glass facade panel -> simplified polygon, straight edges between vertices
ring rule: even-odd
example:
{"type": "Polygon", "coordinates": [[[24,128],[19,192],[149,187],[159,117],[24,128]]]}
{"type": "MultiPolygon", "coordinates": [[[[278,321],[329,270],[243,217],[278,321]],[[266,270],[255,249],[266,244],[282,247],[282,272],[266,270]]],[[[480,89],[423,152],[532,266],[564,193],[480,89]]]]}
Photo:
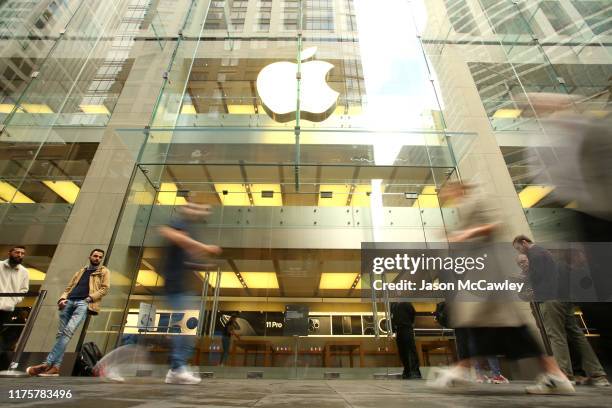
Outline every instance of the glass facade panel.
{"type": "Polygon", "coordinates": [[[576,34],[577,28],[570,17],[560,5],[558,1],[543,1],[540,5],[543,12],[552,26],[559,34],[570,35],[576,34]]]}
{"type": "MultiPolygon", "coordinates": [[[[147,227],[149,225],[156,194],[155,190],[141,169],[136,168],[132,177],[130,188],[126,197],[120,219],[114,232],[112,242],[106,255],[107,259],[106,266],[110,271],[112,279],[112,290],[105,299],[104,306],[97,319],[92,319],[86,334],[85,341],[93,341],[106,353],[121,345],[138,343],[134,339],[130,339],[129,334],[139,332],[137,323],[132,320],[130,314],[130,305],[126,303],[127,296],[141,286],[138,280],[139,274],[137,268],[141,260],[144,240],[148,232],[147,227]]],[[[147,283],[152,280],[151,286],[156,287],[158,283],[155,278],[147,275],[147,283]]],[[[135,365],[146,361],[134,361],[135,365]]]]}
{"type": "Polygon", "coordinates": [[[593,32],[594,34],[598,35],[602,34],[609,35],[612,29],[612,5],[605,1],[588,0],[586,1],[571,1],[572,4],[584,19],[586,23],[593,32]]]}
{"type": "MultiPolygon", "coordinates": [[[[383,300],[375,313],[361,298],[359,248],[361,241],[376,239],[383,241],[402,239],[417,242],[444,240],[445,220],[453,214],[442,214],[436,195],[436,182],[432,167],[345,165],[311,165],[302,167],[302,180],[299,190],[289,180],[294,166],[178,163],[162,165],[141,165],[142,174],[159,176],[154,206],[146,229],[144,242],[133,241],[133,254],[143,245],[141,263],[132,266],[137,277],[131,292],[123,338],[163,350],[167,345],[163,339],[177,334],[189,337],[198,344],[196,358],[199,364],[221,376],[242,372],[240,368],[273,368],[265,375],[274,378],[318,378],[325,369],[341,370],[346,378],[359,378],[396,364],[383,300]],[[165,302],[160,275],[164,260],[164,245],[156,230],[177,216],[177,210],[188,194],[192,201],[212,205],[213,213],[206,222],[193,225],[192,236],[204,242],[215,242],[225,249],[220,258],[198,266],[188,281],[194,295],[188,298],[185,309],[175,310],[165,302]],[[223,350],[221,331],[231,315],[237,315],[242,339],[234,341],[224,369],[218,368],[223,350]],[[300,336],[293,335],[287,312],[298,305],[308,314],[308,325],[300,336]],[[155,325],[149,330],[133,330],[139,311],[150,305],[155,309],[155,325]],[[337,350],[325,352],[340,340],[359,349],[350,357],[337,350]],[[385,209],[381,222],[373,214],[385,209]]],[[[453,178],[453,167],[441,169],[439,184],[453,178]]],[[[422,340],[436,330],[430,329],[422,340]]]]}
{"type": "Polygon", "coordinates": [[[516,5],[513,1],[501,0],[480,0],[483,8],[488,18],[496,33],[501,36],[506,35],[518,35],[529,34],[530,32],[527,26],[522,18],[516,5]]]}
{"type": "Polygon", "coordinates": [[[478,29],[474,18],[466,0],[446,0],[445,3],[449,19],[455,31],[459,33],[478,35],[478,29]]]}
{"type": "MultiPolygon", "coordinates": [[[[531,94],[546,92],[575,96],[573,109],[599,118],[610,114],[610,7],[605,1],[409,0],[258,0],[118,0],[99,2],[71,0],[19,1],[0,1],[0,225],[12,232],[2,237],[2,247],[22,243],[32,248],[28,266],[54,275],[32,287],[55,290],[65,271],[80,266],[80,260],[54,254],[73,254],[75,246],[97,245],[108,249],[106,263],[112,274],[112,287],[99,316],[92,319],[85,336],[107,352],[124,343],[150,346],[155,370],[163,366],[172,336],[185,336],[197,345],[193,363],[221,377],[244,377],[247,371],[264,369],[266,378],[322,378],[325,372],[340,372],[343,378],[364,378],[397,371],[399,366],[385,293],[363,300],[359,258],[361,242],[447,242],[447,232],[458,227],[457,210],[438,201],[437,191],[449,181],[474,182],[499,202],[509,227],[517,233],[532,233],[538,239],[561,239],[571,220],[572,202],[556,199],[546,170],[557,162],[562,149],[550,141],[545,118],[532,105],[531,94]],[[223,255],[192,265],[188,278],[190,293],[181,306],[165,298],[163,274],[167,246],[158,228],[175,221],[187,199],[212,206],[212,216],[193,225],[194,238],[223,247],[223,255]],[[222,368],[223,329],[231,315],[237,315],[243,340],[235,339],[222,368]],[[92,218],[96,201],[109,203],[92,218]],[[139,322],[148,309],[149,322],[139,322]],[[302,315],[299,325],[291,318],[302,315]]],[[[451,349],[453,333],[440,327],[432,318],[436,298],[416,303],[418,347],[440,341],[451,349]]],[[[431,366],[451,361],[452,351],[421,362],[431,366]]]]}

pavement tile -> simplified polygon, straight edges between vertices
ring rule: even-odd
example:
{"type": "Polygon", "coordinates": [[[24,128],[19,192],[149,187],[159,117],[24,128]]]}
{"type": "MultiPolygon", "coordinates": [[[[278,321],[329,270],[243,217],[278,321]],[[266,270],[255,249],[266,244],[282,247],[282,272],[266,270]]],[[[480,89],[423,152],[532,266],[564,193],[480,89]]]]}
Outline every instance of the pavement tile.
{"type": "Polygon", "coordinates": [[[104,382],[98,378],[59,377],[48,378],[0,379],[0,406],[71,408],[75,407],[124,408],[156,407],[165,408],[200,407],[253,407],[274,408],[279,407],[302,408],[402,408],[408,407],[429,408],[527,407],[582,408],[612,407],[612,388],[578,387],[576,396],[532,396],[525,394],[524,388],[529,382],[514,382],[508,385],[485,384],[468,388],[443,391],[428,388],[423,381],[379,380],[256,380],[204,379],[200,385],[192,386],[165,385],[162,378],[128,378],[125,384],[104,382]],[[9,390],[71,390],[72,399],[9,399],[9,390]]]}

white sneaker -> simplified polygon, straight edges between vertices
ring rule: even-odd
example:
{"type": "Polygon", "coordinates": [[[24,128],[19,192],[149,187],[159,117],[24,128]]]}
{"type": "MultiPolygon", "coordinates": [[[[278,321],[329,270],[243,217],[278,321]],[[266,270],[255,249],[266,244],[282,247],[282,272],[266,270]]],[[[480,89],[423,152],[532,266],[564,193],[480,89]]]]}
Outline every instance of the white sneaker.
{"type": "Polygon", "coordinates": [[[433,378],[428,379],[427,385],[434,388],[448,388],[473,384],[473,380],[471,376],[470,370],[464,369],[466,368],[456,366],[451,368],[443,369],[433,373],[433,378]]]}
{"type": "Polygon", "coordinates": [[[610,386],[610,382],[607,380],[606,376],[599,376],[597,377],[593,377],[589,379],[588,384],[589,384],[595,387],[606,387],[610,386]]]}
{"type": "Polygon", "coordinates": [[[491,379],[488,377],[484,375],[477,375],[475,379],[475,382],[479,384],[483,384],[487,383],[487,384],[491,382],[491,379]]]}
{"type": "Polygon", "coordinates": [[[190,372],[185,367],[181,367],[181,368],[173,370],[169,370],[167,374],[165,379],[165,383],[170,384],[176,384],[193,385],[201,383],[201,378],[190,372]]]}
{"type": "Polygon", "coordinates": [[[125,378],[120,375],[119,374],[116,370],[111,370],[106,373],[105,374],[104,378],[107,380],[114,382],[124,383],[125,382],[125,378]]]}
{"type": "Polygon", "coordinates": [[[575,390],[573,386],[567,378],[550,374],[544,374],[540,376],[535,385],[526,387],[526,391],[528,394],[551,395],[567,395],[574,394],[575,390]]]}

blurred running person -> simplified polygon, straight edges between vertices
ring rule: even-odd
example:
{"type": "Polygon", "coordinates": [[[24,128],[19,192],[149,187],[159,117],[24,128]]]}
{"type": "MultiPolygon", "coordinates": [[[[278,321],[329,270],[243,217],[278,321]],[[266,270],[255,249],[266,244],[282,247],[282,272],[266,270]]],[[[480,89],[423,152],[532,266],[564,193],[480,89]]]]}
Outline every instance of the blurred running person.
{"type": "MultiPolygon", "coordinates": [[[[516,303],[483,298],[483,301],[462,301],[458,299],[451,300],[448,305],[450,326],[454,327],[459,361],[452,367],[439,373],[436,377],[429,380],[428,385],[439,388],[447,388],[472,382],[471,369],[473,359],[501,355],[511,359],[537,358],[542,372],[535,385],[526,388],[527,392],[533,394],[571,394],[575,392],[573,386],[558,366],[553,358],[545,355],[527,327],[528,319],[533,318],[527,313],[523,313],[516,303]]],[[[501,223],[495,213],[495,204],[481,196],[477,196],[465,185],[458,183],[450,183],[440,191],[439,197],[444,205],[450,200],[457,208],[460,222],[458,228],[449,235],[449,242],[470,242],[479,245],[480,250],[486,250],[489,255],[488,268],[490,273],[500,273],[505,266],[499,260],[496,247],[490,244],[500,240],[501,223]]]]}
{"type": "MultiPolygon", "coordinates": [[[[587,266],[588,278],[593,284],[573,291],[571,300],[580,307],[591,328],[597,329],[600,336],[598,340],[600,357],[604,362],[612,361],[612,320],[610,316],[612,309],[612,274],[609,269],[612,262],[612,113],[611,109],[593,110],[596,103],[593,97],[555,93],[527,93],[526,101],[540,117],[540,124],[556,157],[555,161],[547,164],[545,169],[534,179],[534,184],[555,186],[550,199],[567,205],[565,211],[574,217],[573,227],[562,231],[569,234],[566,241],[582,244],[587,266]]],[[[534,143],[533,151],[539,150],[539,140],[534,143]]]]}
{"type": "MultiPolygon", "coordinates": [[[[188,202],[177,210],[179,216],[168,225],[160,228],[159,233],[167,242],[167,247],[165,253],[165,262],[161,270],[165,281],[165,291],[168,303],[172,310],[182,311],[187,308],[187,297],[191,295],[187,282],[192,271],[188,263],[213,255],[219,255],[222,251],[219,247],[202,243],[193,238],[192,228],[194,223],[210,214],[210,206],[188,202]]],[[[178,334],[171,336],[172,346],[170,357],[171,365],[164,382],[171,384],[198,384],[202,379],[188,370],[188,360],[192,357],[194,350],[193,340],[189,336],[178,334]]]]}
{"type": "Polygon", "coordinates": [[[510,382],[506,377],[502,375],[500,364],[498,357],[494,356],[491,356],[486,358],[478,358],[474,359],[474,366],[477,375],[476,382],[481,383],[506,384],[510,382]],[[484,368],[486,362],[490,371],[491,376],[488,376],[484,368]]]}

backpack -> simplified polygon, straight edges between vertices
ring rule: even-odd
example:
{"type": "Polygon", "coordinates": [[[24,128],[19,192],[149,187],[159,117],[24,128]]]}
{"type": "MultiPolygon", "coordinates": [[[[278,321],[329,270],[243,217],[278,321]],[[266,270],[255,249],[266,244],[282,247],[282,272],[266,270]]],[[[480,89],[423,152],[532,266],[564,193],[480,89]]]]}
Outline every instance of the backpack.
{"type": "Polygon", "coordinates": [[[448,328],[449,323],[448,312],[448,308],[445,302],[440,302],[436,304],[436,308],[434,312],[434,317],[436,321],[437,321],[439,325],[445,328],[448,328]]]}
{"type": "Polygon", "coordinates": [[[102,358],[102,354],[98,346],[93,342],[88,342],[83,345],[77,359],[73,373],[73,375],[78,376],[95,376],[99,375],[95,372],[94,368],[98,362],[102,358]]]}

